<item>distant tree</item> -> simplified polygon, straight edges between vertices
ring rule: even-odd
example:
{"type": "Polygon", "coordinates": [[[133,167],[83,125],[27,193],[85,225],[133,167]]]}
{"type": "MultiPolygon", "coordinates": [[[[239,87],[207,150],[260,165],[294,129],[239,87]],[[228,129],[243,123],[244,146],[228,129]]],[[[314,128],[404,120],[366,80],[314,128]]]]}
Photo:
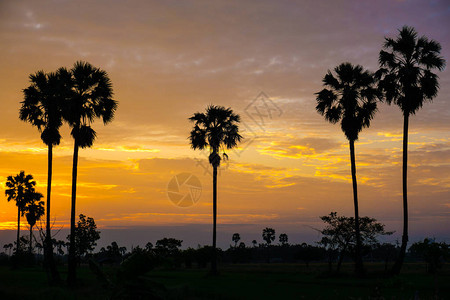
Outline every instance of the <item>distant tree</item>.
{"type": "Polygon", "coordinates": [[[128,249],[124,246],[120,247],[119,246],[119,251],[122,256],[124,256],[127,250],[128,249]]]}
{"type": "Polygon", "coordinates": [[[32,250],[33,228],[37,221],[39,221],[41,218],[45,213],[44,201],[40,201],[40,200],[43,196],[42,194],[38,193],[34,193],[34,197],[30,199],[30,202],[28,202],[25,208],[25,215],[28,223],[30,227],[29,251],[31,254],[32,250]]]}
{"type": "MultiPolygon", "coordinates": [[[[323,246],[330,251],[337,250],[339,253],[339,259],[337,267],[338,273],[344,256],[347,252],[355,255],[356,249],[356,236],[354,224],[356,220],[352,217],[338,216],[336,212],[331,212],[329,215],[320,217],[326,225],[325,228],[320,231],[323,236],[318,244],[323,246]]],[[[376,219],[367,217],[360,217],[359,227],[361,235],[361,242],[363,246],[369,246],[374,245],[378,242],[377,238],[381,235],[390,235],[394,232],[385,231],[384,227],[385,225],[377,222],[376,219]]]]}
{"type": "Polygon", "coordinates": [[[423,105],[425,101],[430,101],[437,96],[439,87],[437,75],[431,72],[434,69],[441,71],[445,68],[445,62],[444,58],[440,56],[441,46],[437,41],[431,40],[424,36],[418,38],[418,34],[413,27],[404,26],[399,30],[399,34],[396,39],[389,38],[385,38],[385,42],[379,56],[380,70],[376,73],[381,79],[378,85],[383,92],[384,98],[388,104],[394,103],[401,109],[404,118],[403,131],[403,162],[402,175],[403,197],[403,229],[402,242],[399,255],[392,269],[392,274],[399,274],[401,269],[406,251],[408,240],[408,213],[407,190],[407,160],[408,138],[409,117],[417,112],[423,105]]]}
{"type": "Polygon", "coordinates": [[[265,242],[266,240],[266,244],[269,246],[271,243],[271,242],[275,240],[275,230],[272,228],[267,228],[263,229],[262,237],[265,242]]]}
{"type": "Polygon", "coordinates": [[[442,268],[444,262],[449,260],[450,256],[450,250],[449,245],[443,242],[441,243],[435,242],[434,239],[425,238],[424,241],[415,243],[409,248],[409,252],[413,255],[418,257],[424,260],[427,264],[427,269],[429,273],[435,274],[438,269],[442,268]]]}
{"type": "Polygon", "coordinates": [[[355,66],[349,63],[343,63],[334,68],[337,78],[329,70],[323,79],[323,83],[326,88],[317,93],[317,104],[316,108],[317,112],[324,116],[326,120],[334,124],[341,121],[341,128],[349,142],[350,151],[351,171],[353,187],[354,212],[355,216],[356,246],[356,260],[355,269],[357,274],[363,275],[364,271],[361,251],[362,247],[359,229],[359,216],[356,173],[356,168],[354,142],[358,140],[358,136],[361,130],[365,127],[369,127],[377,108],[376,100],[379,94],[375,84],[375,79],[372,73],[363,70],[363,67],[359,65],[355,66]]]}
{"type": "Polygon", "coordinates": [[[62,125],[62,113],[63,101],[68,96],[70,81],[70,73],[64,68],[60,68],[56,72],[48,73],[39,71],[29,76],[30,82],[30,86],[23,90],[24,98],[19,114],[20,119],[27,122],[36,127],[41,134],[41,139],[48,148],[48,165],[47,188],[47,204],[46,237],[44,254],[46,265],[49,267],[53,282],[58,283],[60,279],[53,256],[51,241],[51,197],[52,175],[52,169],[53,147],[60,144],[61,136],[59,130],[62,125]]]}
{"type": "Polygon", "coordinates": [[[254,248],[255,247],[257,246],[257,241],[256,240],[252,240],[252,244],[254,248]]]}
{"type": "MultiPolygon", "coordinates": [[[[90,217],[85,218],[87,217],[81,213],[79,216],[79,220],[76,225],[74,233],[75,235],[74,239],[76,248],[75,247],[77,257],[80,258],[87,254],[89,252],[93,251],[97,245],[96,241],[100,238],[100,231],[97,230],[97,227],[94,219],[90,217]]],[[[70,237],[70,233],[67,238],[70,242],[71,235],[70,237]]]]}
{"type": "Polygon", "coordinates": [[[239,244],[239,248],[241,249],[246,248],[246,246],[244,242],[240,242],[239,244]]]}
{"type": "Polygon", "coordinates": [[[36,183],[33,179],[33,177],[31,174],[25,175],[25,171],[20,171],[20,173],[15,176],[9,176],[7,177],[5,193],[8,202],[12,200],[16,202],[16,205],[18,209],[17,221],[18,225],[17,229],[16,252],[17,253],[21,252],[20,243],[20,217],[24,215],[26,206],[32,199],[36,199],[40,194],[35,191],[35,187],[36,183]]]}
{"type": "Polygon", "coordinates": [[[117,101],[113,100],[113,93],[111,81],[106,72],[86,62],[78,61],[70,71],[71,77],[70,96],[66,102],[63,117],[72,129],[71,134],[74,139],[74,147],[72,177],[71,215],[70,220],[70,239],[68,266],[69,264],[68,279],[69,285],[74,285],[76,281],[76,261],[77,249],[75,240],[76,198],[78,155],[79,148],[88,148],[92,146],[96,137],[96,132],[91,126],[96,118],[102,118],[104,125],[112,121],[117,107],[117,101]]]}
{"type": "Polygon", "coordinates": [[[153,247],[153,244],[150,242],[148,242],[145,246],[145,248],[147,251],[151,251],[153,247]]]}
{"type": "Polygon", "coordinates": [[[279,241],[283,246],[288,244],[288,235],[284,233],[283,233],[279,235],[279,241]]]}
{"type": "Polygon", "coordinates": [[[237,247],[237,243],[240,241],[240,237],[239,233],[234,233],[232,237],[232,240],[235,244],[234,248],[235,246],[235,248],[237,247]]]}
{"type": "Polygon", "coordinates": [[[157,240],[155,247],[156,249],[168,254],[169,255],[171,255],[179,251],[179,246],[180,248],[182,244],[182,240],[180,240],[173,238],[162,238],[164,239],[157,240]]]}
{"type": "Polygon", "coordinates": [[[211,105],[206,108],[206,113],[198,112],[188,119],[194,123],[194,127],[191,132],[189,137],[191,146],[194,150],[197,149],[201,150],[209,148],[209,161],[213,168],[213,251],[211,267],[211,273],[215,275],[217,271],[216,226],[217,220],[217,169],[220,165],[221,161],[221,151],[224,159],[228,158],[225,149],[232,149],[241,141],[242,137],[239,133],[238,123],[240,122],[240,116],[236,114],[229,108],[211,105]]]}

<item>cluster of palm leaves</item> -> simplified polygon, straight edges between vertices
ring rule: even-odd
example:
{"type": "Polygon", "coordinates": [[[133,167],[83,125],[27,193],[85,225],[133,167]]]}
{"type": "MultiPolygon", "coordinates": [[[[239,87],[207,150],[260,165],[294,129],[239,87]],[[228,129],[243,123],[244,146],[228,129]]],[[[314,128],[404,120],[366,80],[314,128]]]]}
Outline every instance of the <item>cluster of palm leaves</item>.
{"type": "Polygon", "coordinates": [[[324,89],[317,93],[317,104],[316,109],[328,122],[335,123],[340,121],[342,130],[349,141],[354,202],[356,246],[356,261],[355,268],[357,273],[362,275],[364,271],[361,254],[361,241],[360,232],[354,143],[362,129],[369,126],[377,110],[377,100],[385,101],[389,104],[394,103],[401,109],[404,118],[403,139],[403,220],[403,228],[402,243],[399,256],[391,272],[396,274],[400,272],[406,250],[408,239],[407,179],[407,160],[408,128],[409,116],[421,108],[425,101],[430,101],[436,96],[439,87],[436,74],[432,73],[432,69],[444,70],[445,60],[439,56],[441,48],[439,43],[424,37],[418,38],[417,32],[412,27],[404,26],[396,39],[387,38],[379,55],[380,69],[375,73],[364,71],[362,66],[344,63],[334,68],[335,76],[329,70],[323,79],[324,89]]]}
{"type": "Polygon", "coordinates": [[[21,253],[20,232],[20,217],[25,215],[30,227],[29,250],[31,253],[32,249],[32,236],[33,228],[38,220],[45,214],[44,201],[40,201],[43,195],[35,190],[36,182],[30,174],[26,175],[24,171],[22,171],[15,176],[9,176],[7,177],[5,194],[8,201],[15,201],[18,209],[18,223],[16,247],[16,253],[21,253]]]}
{"type": "Polygon", "coordinates": [[[79,61],[75,63],[72,69],[60,68],[55,72],[48,73],[40,71],[30,75],[31,85],[24,90],[24,100],[20,109],[20,119],[30,123],[38,129],[41,134],[41,139],[48,147],[48,168],[46,229],[44,250],[46,265],[50,268],[53,280],[58,282],[59,278],[53,259],[53,249],[51,235],[51,192],[53,147],[59,145],[61,140],[60,128],[65,121],[71,128],[71,135],[74,140],[74,151],[73,160],[70,232],[71,237],[69,251],[69,270],[68,283],[73,284],[76,279],[76,262],[74,240],[78,155],[79,148],[91,147],[96,137],[96,132],[91,126],[96,118],[101,118],[104,124],[109,123],[113,119],[118,103],[113,99],[112,84],[106,72],[87,63],[79,61]]]}

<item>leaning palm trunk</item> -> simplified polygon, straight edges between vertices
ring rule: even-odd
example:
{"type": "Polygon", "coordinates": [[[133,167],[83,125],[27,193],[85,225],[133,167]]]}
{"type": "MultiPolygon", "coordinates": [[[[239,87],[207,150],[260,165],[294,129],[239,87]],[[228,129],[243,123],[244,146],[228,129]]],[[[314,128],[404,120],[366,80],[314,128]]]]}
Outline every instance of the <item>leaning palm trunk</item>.
{"type": "Polygon", "coordinates": [[[213,243],[211,268],[211,272],[213,275],[217,274],[217,260],[216,239],[216,235],[217,213],[217,167],[215,164],[213,167],[213,243]]]}
{"type": "MultiPolygon", "coordinates": [[[[44,258],[46,266],[50,270],[52,283],[57,283],[61,280],[58,272],[56,266],[53,256],[53,250],[51,234],[50,218],[51,200],[50,202],[51,196],[52,168],[52,146],[51,142],[48,146],[48,167],[47,190],[47,204],[46,227],[46,232],[44,246],[44,258]]],[[[30,253],[31,251],[31,232],[30,234],[30,253]]]]}
{"type": "Polygon", "coordinates": [[[355,223],[356,247],[356,262],[355,267],[356,273],[360,276],[364,275],[363,261],[362,263],[361,248],[362,248],[361,241],[359,221],[359,216],[358,201],[357,190],[356,169],[355,154],[354,143],[354,139],[349,141],[350,146],[351,168],[353,188],[354,203],[355,223]]]}
{"type": "Polygon", "coordinates": [[[76,201],[76,194],[77,174],[78,152],[78,142],[76,137],[74,140],[73,171],[72,174],[72,192],[71,209],[70,232],[69,258],[68,263],[68,284],[73,286],[76,282],[76,266],[75,243],[75,223],[76,201]]]}
{"type": "Polygon", "coordinates": [[[403,200],[403,227],[402,242],[399,255],[392,269],[391,273],[395,275],[399,274],[402,267],[406,251],[408,240],[408,213],[407,190],[407,172],[408,140],[409,114],[405,113],[404,117],[403,140],[403,155],[402,178],[403,200]]]}

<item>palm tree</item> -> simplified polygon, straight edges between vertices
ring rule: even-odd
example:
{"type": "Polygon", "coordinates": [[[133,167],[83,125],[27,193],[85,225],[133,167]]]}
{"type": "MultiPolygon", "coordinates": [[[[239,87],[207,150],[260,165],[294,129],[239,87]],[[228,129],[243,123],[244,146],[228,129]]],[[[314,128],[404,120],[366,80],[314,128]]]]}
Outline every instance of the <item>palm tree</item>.
{"type": "Polygon", "coordinates": [[[36,222],[40,220],[43,215],[45,214],[44,201],[40,201],[40,200],[43,196],[43,195],[39,193],[35,193],[32,200],[27,205],[25,208],[26,213],[25,215],[30,228],[29,252],[31,253],[32,251],[32,240],[33,236],[32,231],[33,227],[36,223],[36,222]]]}
{"type": "Polygon", "coordinates": [[[364,71],[362,66],[358,65],[354,66],[349,63],[343,63],[334,68],[337,78],[330,71],[324,76],[323,83],[326,88],[317,93],[317,104],[316,109],[328,122],[335,123],[341,121],[341,128],[349,141],[354,204],[355,222],[355,230],[357,243],[356,250],[356,261],[355,268],[358,275],[363,275],[364,271],[361,253],[361,240],[359,224],[359,220],[355,155],[354,143],[358,138],[359,132],[365,127],[370,127],[370,122],[377,109],[376,97],[378,96],[377,90],[374,86],[375,82],[374,76],[369,71],[364,71]]]}
{"type": "Polygon", "coordinates": [[[24,98],[19,114],[20,119],[29,123],[36,127],[41,134],[41,139],[48,148],[48,164],[47,187],[47,207],[46,230],[44,246],[44,254],[46,263],[50,270],[54,282],[60,281],[59,274],[56,268],[53,256],[53,249],[51,235],[51,197],[52,175],[52,169],[53,147],[59,145],[61,140],[61,136],[59,130],[62,125],[62,107],[63,101],[68,95],[68,87],[70,83],[70,74],[65,68],[61,68],[56,71],[58,72],[46,73],[39,71],[29,76],[31,84],[29,87],[23,90],[24,98]]]}
{"type": "Polygon", "coordinates": [[[209,105],[206,109],[206,113],[198,112],[188,119],[194,123],[194,127],[190,134],[190,144],[192,148],[202,150],[208,148],[210,152],[209,161],[213,168],[213,242],[211,272],[213,275],[217,275],[216,231],[217,211],[217,169],[220,165],[222,152],[222,158],[227,159],[226,149],[231,149],[237,146],[237,143],[241,141],[242,137],[239,133],[238,123],[240,122],[240,116],[234,113],[231,109],[220,106],[209,105]]]}
{"type": "Polygon", "coordinates": [[[113,94],[111,82],[106,72],[97,68],[86,62],[78,61],[70,71],[72,76],[71,85],[72,93],[65,106],[64,118],[68,123],[72,129],[71,134],[74,139],[73,170],[72,175],[72,187],[70,233],[69,260],[69,268],[68,281],[71,285],[75,284],[76,278],[75,227],[76,199],[77,169],[78,161],[78,151],[80,147],[84,148],[92,146],[96,137],[96,131],[90,126],[96,118],[102,118],[104,125],[112,121],[117,107],[117,102],[112,99],[113,94]]]}
{"type": "Polygon", "coordinates": [[[36,183],[33,179],[33,177],[31,174],[25,175],[25,171],[20,171],[20,173],[15,176],[8,176],[7,179],[5,193],[8,202],[12,200],[16,201],[16,205],[18,208],[18,212],[17,219],[18,217],[17,240],[17,246],[16,253],[20,253],[20,217],[24,215],[26,205],[34,198],[36,193],[35,188],[36,183]]]}
{"type": "Polygon", "coordinates": [[[417,112],[423,105],[424,101],[431,101],[437,94],[439,87],[437,75],[430,71],[434,69],[443,70],[445,66],[445,60],[439,55],[441,47],[439,43],[424,36],[418,38],[418,34],[413,27],[404,26],[399,30],[399,34],[396,39],[389,38],[385,38],[385,42],[379,56],[380,70],[376,72],[380,80],[379,86],[383,93],[384,98],[388,104],[393,103],[400,107],[404,117],[403,132],[403,156],[402,179],[403,201],[403,229],[402,242],[399,255],[392,269],[392,274],[399,274],[402,266],[408,241],[408,213],[407,190],[407,158],[409,117],[417,112]]]}

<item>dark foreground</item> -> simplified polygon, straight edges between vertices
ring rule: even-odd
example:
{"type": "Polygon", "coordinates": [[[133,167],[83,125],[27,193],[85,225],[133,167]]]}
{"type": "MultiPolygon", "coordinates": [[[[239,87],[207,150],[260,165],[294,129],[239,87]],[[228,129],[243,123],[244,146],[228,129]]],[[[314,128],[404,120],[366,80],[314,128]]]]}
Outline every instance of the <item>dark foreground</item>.
{"type": "MultiPolygon", "coordinates": [[[[78,273],[80,280],[77,288],[71,289],[64,284],[60,286],[48,286],[46,275],[40,267],[24,268],[16,270],[4,266],[0,267],[0,299],[152,299],[348,299],[450,299],[450,268],[446,266],[435,276],[426,272],[424,263],[406,264],[401,276],[392,277],[383,276],[383,264],[367,264],[369,271],[367,278],[358,279],[353,276],[351,271],[352,265],[345,265],[343,271],[339,276],[327,274],[325,264],[311,264],[309,268],[301,264],[250,264],[222,265],[220,275],[213,277],[207,275],[206,269],[180,269],[176,270],[160,269],[150,271],[141,276],[127,281],[126,276],[117,281],[117,267],[102,267],[105,278],[100,278],[86,266],[80,267],[78,273]]],[[[61,269],[62,276],[66,279],[65,269],[61,269]]]]}

